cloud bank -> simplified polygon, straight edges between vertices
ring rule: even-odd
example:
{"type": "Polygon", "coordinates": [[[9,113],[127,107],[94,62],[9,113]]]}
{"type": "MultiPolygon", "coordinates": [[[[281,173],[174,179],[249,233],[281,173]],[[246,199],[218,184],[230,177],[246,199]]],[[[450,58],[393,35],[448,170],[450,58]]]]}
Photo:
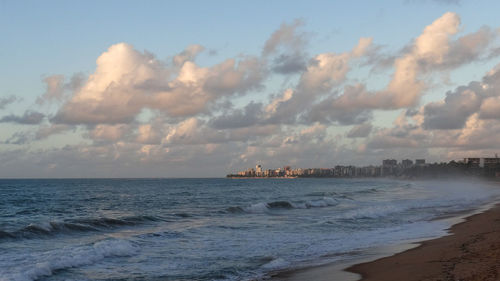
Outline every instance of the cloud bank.
{"type": "MultiPolygon", "coordinates": [[[[73,176],[157,176],[162,174],[188,176],[191,170],[202,176],[213,176],[259,163],[271,166],[294,165],[306,167],[377,163],[384,157],[432,157],[449,159],[467,154],[485,154],[500,149],[500,145],[493,140],[500,138],[500,66],[494,67],[479,81],[472,81],[443,93],[433,92],[441,77],[472,64],[494,61],[499,56],[498,31],[493,27],[484,26],[470,33],[463,34],[459,15],[449,11],[422,28],[421,33],[408,38],[407,44],[398,52],[386,54],[376,38],[362,37],[346,51],[309,54],[314,35],[305,31],[307,25],[302,19],[284,23],[264,41],[258,55],[243,54],[208,65],[197,63],[199,57],[212,55],[205,46],[193,43],[164,61],[148,51],[141,51],[127,43],[118,43],[108,47],[96,60],[96,69],[90,75],[76,74],[70,77],[57,74],[43,78],[46,89],[33,103],[40,106],[51,105],[47,111],[26,110],[25,114],[3,114],[0,123],[36,126],[36,129],[21,129],[0,141],[10,149],[3,150],[0,169],[15,176],[15,167],[27,161],[32,170],[42,176],[66,174],[73,176]],[[81,140],[79,144],[56,145],[35,151],[28,145],[68,134],[81,140]],[[370,75],[375,71],[386,78],[385,84],[374,87],[370,75]],[[380,126],[379,118],[392,118],[392,125],[380,126]],[[433,94],[432,101],[422,103],[423,97],[433,94]]],[[[0,109],[4,109],[18,98],[0,98],[0,109]]]]}

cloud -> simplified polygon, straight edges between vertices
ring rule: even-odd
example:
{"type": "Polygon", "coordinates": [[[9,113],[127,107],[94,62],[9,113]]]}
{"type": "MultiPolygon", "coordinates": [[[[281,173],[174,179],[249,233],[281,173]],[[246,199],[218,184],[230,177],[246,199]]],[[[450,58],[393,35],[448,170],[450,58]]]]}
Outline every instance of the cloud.
{"type": "Polygon", "coordinates": [[[302,72],[306,69],[306,59],[303,55],[293,54],[281,54],[273,60],[272,70],[277,73],[284,74],[290,74],[302,72]]]}
{"type": "Polygon", "coordinates": [[[54,75],[44,78],[44,82],[46,83],[46,91],[39,100],[38,104],[39,103],[41,103],[46,100],[51,100],[55,99],[57,100],[61,100],[63,96],[64,86],[64,76],[62,75],[54,75]]]}
{"type": "Polygon", "coordinates": [[[105,141],[116,142],[122,139],[124,136],[129,130],[129,129],[128,125],[121,124],[113,125],[103,124],[99,124],[94,127],[89,133],[89,137],[95,140],[101,140],[105,141]]]}
{"type": "MultiPolygon", "coordinates": [[[[126,43],[113,44],[97,58],[95,70],[85,77],[80,74],[72,76],[53,75],[44,78],[46,89],[36,101],[40,104],[51,102],[53,112],[43,113],[32,111],[4,116],[0,121],[40,125],[30,131],[14,133],[2,143],[20,145],[48,138],[56,134],[67,134],[82,143],[75,145],[61,145],[56,141],[50,149],[8,145],[8,149],[24,148],[17,158],[8,153],[0,152],[3,161],[10,163],[0,163],[0,171],[16,173],[10,166],[24,164],[35,174],[40,172],[39,166],[56,167],[58,175],[125,176],[192,176],[192,172],[209,176],[246,168],[258,162],[269,168],[292,164],[298,167],[329,167],[339,164],[378,164],[383,157],[447,155],[457,155],[456,151],[491,151],[498,147],[500,110],[500,65],[493,69],[479,81],[469,83],[447,92],[445,98],[422,105],[421,98],[438,80],[463,65],[495,58],[500,54],[497,47],[498,31],[486,26],[468,34],[460,34],[460,17],[453,13],[445,13],[427,26],[401,49],[391,53],[389,48],[376,43],[369,37],[362,37],[349,50],[342,52],[331,50],[309,55],[308,48],[312,37],[302,31],[304,23],[300,20],[282,24],[268,39],[257,56],[242,54],[207,65],[197,64],[196,57],[202,53],[213,55],[202,46],[194,44],[163,61],[147,51],[141,51],[126,43]],[[386,128],[379,126],[399,111],[399,116],[386,128]]],[[[0,109],[13,102],[16,97],[0,98],[0,109]]]]}
{"type": "Polygon", "coordinates": [[[427,103],[424,108],[424,120],[423,127],[427,129],[438,129],[443,130],[462,129],[468,120],[473,114],[478,113],[478,118],[483,119],[495,119],[500,117],[497,111],[500,107],[499,105],[500,87],[500,68],[497,66],[484,76],[481,82],[471,82],[467,85],[458,87],[455,91],[447,93],[445,99],[441,101],[427,103]]]}
{"type": "Polygon", "coordinates": [[[482,26],[478,31],[459,37],[458,39],[451,42],[449,50],[442,63],[441,67],[446,68],[455,68],[461,65],[478,60],[490,59],[497,55],[494,50],[490,51],[488,57],[484,57],[488,49],[498,36],[498,33],[493,31],[492,29],[486,26],[482,26]]]}
{"type": "Polygon", "coordinates": [[[4,116],[0,119],[0,123],[15,123],[25,125],[35,125],[39,124],[44,120],[45,116],[44,114],[39,112],[28,110],[29,111],[25,111],[23,115],[19,116],[20,115],[15,115],[13,114],[4,116]]]}
{"type": "Polygon", "coordinates": [[[370,104],[373,100],[370,93],[366,92],[366,87],[362,84],[355,85],[345,85],[342,96],[331,96],[314,105],[305,116],[305,119],[311,122],[333,123],[338,122],[339,124],[346,125],[358,124],[363,123],[371,119],[371,110],[368,109],[376,106],[370,104]]]}
{"type": "MultiPolygon", "coordinates": [[[[428,83],[423,75],[431,71],[455,68],[469,62],[484,59],[484,55],[488,53],[488,48],[497,35],[485,26],[476,32],[465,35],[453,41],[451,37],[457,33],[460,23],[460,19],[456,13],[446,13],[426,27],[410,46],[406,48],[400,56],[394,59],[394,72],[391,80],[385,89],[378,91],[370,91],[362,84],[344,86],[344,91],[339,95],[333,95],[315,105],[308,115],[308,119],[315,121],[339,121],[345,124],[362,123],[369,119],[369,111],[377,109],[391,110],[402,108],[410,108],[418,105],[420,98],[428,87],[428,83]]],[[[469,113],[463,111],[464,117],[457,119],[459,114],[446,121],[441,118],[447,113],[439,113],[438,104],[428,106],[428,113],[435,112],[435,119],[444,123],[436,126],[447,128],[446,122],[450,126],[456,126],[465,121],[469,113]]],[[[371,44],[371,40],[365,39],[360,41],[358,47],[354,48],[352,53],[364,51],[372,62],[378,63],[373,57],[379,54],[368,49],[371,44]]]]}
{"type": "Polygon", "coordinates": [[[184,51],[180,52],[182,53],[175,55],[172,60],[175,66],[179,67],[183,65],[186,61],[193,61],[195,57],[205,49],[203,46],[196,44],[188,46],[184,51]]]}
{"type": "Polygon", "coordinates": [[[263,55],[268,55],[277,52],[279,48],[289,48],[297,50],[297,48],[302,48],[307,42],[305,33],[299,33],[298,28],[302,27],[304,24],[303,20],[299,19],[295,19],[291,24],[283,23],[278,30],[275,31],[265,43],[262,51],[263,55]]]}
{"type": "Polygon", "coordinates": [[[26,144],[32,141],[33,139],[33,135],[30,133],[32,132],[15,132],[11,137],[2,142],[3,144],[22,145],[26,144]]]}
{"type": "Polygon", "coordinates": [[[37,98],[36,103],[38,104],[42,104],[46,102],[61,101],[67,98],[68,92],[70,93],[79,89],[80,89],[84,81],[84,77],[82,73],[77,73],[71,77],[69,81],[66,81],[66,78],[62,75],[52,75],[44,78],[43,80],[46,85],[46,89],[45,93],[41,96],[37,98]]]}
{"type": "Polygon", "coordinates": [[[480,87],[477,82],[466,87],[457,88],[457,92],[452,93],[448,92],[444,102],[435,102],[427,104],[424,108],[425,119],[424,128],[429,129],[461,129],[464,125],[467,119],[480,108],[482,100],[473,89],[480,87]]]}
{"type": "MultiPolygon", "coordinates": [[[[372,41],[370,38],[361,38],[356,46],[349,52],[339,54],[331,53],[322,53],[315,56],[310,60],[305,70],[301,75],[295,89],[286,89],[281,96],[275,97],[266,108],[268,115],[267,122],[276,123],[285,123],[290,124],[296,122],[299,115],[307,111],[320,98],[325,95],[332,94],[333,89],[344,82],[350,69],[350,61],[363,55],[369,47],[372,41]]],[[[302,119],[314,122],[319,121],[319,118],[304,118],[302,119]]]]}
{"type": "Polygon", "coordinates": [[[39,140],[48,138],[49,136],[61,133],[67,131],[76,129],[72,126],[70,126],[63,124],[51,124],[47,126],[43,126],[39,127],[35,134],[35,140],[39,140]]]}
{"type": "Polygon", "coordinates": [[[409,107],[415,105],[419,100],[420,96],[425,88],[424,82],[419,79],[420,69],[419,62],[422,61],[430,65],[441,64],[450,48],[449,43],[450,37],[458,32],[458,28],[460,23],[460,19],[457,14],[448,12],[426,27],[420,36],[416,38],[415,42],[410,52],[400,58],[396,59],[394,66],[395,70],[391,81],[386,90],[380,94],[390,103],[384,107],[389,108],[394,108],[409,107]]]}
{"type": "Polygon", "coordinates": [[[497,113],[500,81],[500,67],[496,66],[484,76],[481,82],[473,81],[467,85],[458,87],[453,91],[448,92],[443,100],[429,103],[417,110],[408,110],[402,113],[396,120],[392,128],[375,129],[365,147],[370,150],[376,150],[405,149],[406,151],[431,150],[435,153],[441,152],[445,153],[444,157],[449,157],[477,155],[485,156],[490,155],[500,148],[500,145],[497,140],[500,136],[500,125],[498,121],[500,117],[497,113]]]}
{"type": "Polygon", "coordinates": [[[364,138],[368,136],[372,130],[373,126],[372,125],[368,123],[364,123],[353,127],[347,134],[346,136],[349,138],[364,138]]]}
{"type": "Polygon", "coordinates": [[[216,129],[224,129],[239,128],[251,126],[256,124],[262,121],[264,113],[262,103],[257,103],[251,102],[242,109],[237,109],[230,112],[230,113],[218,116],[210,120],[210,126],[216,129]]]}
{"type": "Polygon", "coordinates": [[[481,106],[479,110],[480,115],[478,116],[482,119],[495,119],[500,120],[500,96],[496,96],[494,97],[490,97],[485,99],[481,105],[481,106]]]}
{"type": "Polygon", "coordinates": [[[147,144],[159,144],[161,141],[161,136],[158,132],[154,130],[154,127],[150,124],[144,124],[138,127],[138,134],[136,140],[137,142],[147,144]]]}
{"type": "Polygon", "coordinates": [[[278,30],[271,34],[270,38],[266,41],[262,51],[262,55],[264,58],[271,57],[271,70],[275,73],[287,75],[299,73],[305,70],[307,65],[307,55],[305,48],[308,42],[308,33],[298,31],[304,24],[303,20],[297,19],[290,24],[283,23],[278,30]]]}
{"type": "Polygon", "coordinates": [[[4,109],[7,106],[19,100],[16,96],[12,95],[7,97],[1,98],[0,99],[0,110],[4,109]]]}
{"type": "MultiPolygon", "coordinates": [[[[52,120],[56,123],[71,124],[123,124],[132,122],[143,109],[150,109],[159,110],[168,116],[177,117],[187,117],[202,113],[207,113],[211,105],[218,99],[235,94],[244,94],[249,91],[261,88],[261,82],[265,76],[264,69],[258,59],[250,57],[239,59],[228,59],[221,63],[210,67],[200,67],[191,61],[182,59],[183,63],[177,73],[158,60],[151,54],[146,52],[142,53],[134,49],[131,45],[121,43],[112,46],[98,58],[96,71],[91,75],[80,89],[74,92],[72,97],[62,106],[52,120]]],[[[191,46],[184,56],[195,53],[200,48],[191,46]]]]}

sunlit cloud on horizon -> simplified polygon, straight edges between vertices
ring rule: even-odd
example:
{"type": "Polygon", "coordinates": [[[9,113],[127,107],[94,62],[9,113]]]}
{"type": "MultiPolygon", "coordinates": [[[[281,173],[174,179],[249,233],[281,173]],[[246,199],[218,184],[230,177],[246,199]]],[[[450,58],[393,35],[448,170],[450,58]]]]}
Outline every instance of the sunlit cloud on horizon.
{"type": "MultiPolygon", "coordinates": [[[[446,161],[472,155],[485,156],[494,154],[500,147],[500,104],[499,27],[486,25],[471,31],[463,31],[467,21],[455,12],[446,12],[421,26],[419,34],[407,34],[405,46],[390,47],[375,36],[360,35],[348,50],[339,51],[333,46],[326,52],[316,53],[312,51],[319,38],[308,26],[308,19],[290,19],[268,30],[266,40],[256,43],[261,48],[259,53],[247,53],[244,49],[236,56],[226,57],[222,50],[208,60],[215,63],[199,63],[200,56],[213,56],[211,47],[196,43],[196,38],[182,50],[164,57],[125,41],[103,46],[101,54],[93,58],[96,68],[87,74],[84,69],[71,73],[54,73],[41,77],[45,90],[29,100],[30,106],[14,112],[8,110],[27,97],[20,93],[0,97],[0,126],[10,126],[0,138],[1,177],[182,176],[222,176],[228,171],[241,169],[260,163],[268,167],[291,165],[298,167],[326,167],[342,164],[366,165],[375,164],[388,157],[423,158],[446,161]],[[449,81],[451,74],[464,68],[487,63],[495,65],[466,81],[449,81]],[[373,76],[386,78],[383,86],[374,86],[373,76]],[[430,95],[437,89],[446,89],[440,96],[430,95]],[[56,140],[53,145],[38,145],[56,140]],[[65,143],[67,135],[74,139],[65,143]]],[[[444,4],[461,5],[460,1],[438,1],[444,4]]],[[[47,73],[53,72],[47,64],[47,73]]]]}

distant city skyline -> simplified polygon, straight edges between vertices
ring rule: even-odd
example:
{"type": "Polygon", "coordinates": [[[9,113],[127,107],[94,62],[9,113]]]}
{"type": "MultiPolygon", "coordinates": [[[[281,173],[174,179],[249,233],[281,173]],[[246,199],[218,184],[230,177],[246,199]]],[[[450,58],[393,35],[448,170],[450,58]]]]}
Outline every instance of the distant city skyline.
{"type": "Polygon", "coordinates": [[[332,167],[336,165],[379,165],[383,159],[408,159],[425,158],[430,163],[473,157],[490,157],[500,151],[500,28],[497,12],[500,8],[499,1],[428,0],[424,1],[315,1],[309,2],[271,1],[235,2],[229,1],[172,3],[167,1],[87,1],[0,1],[0,62],[0,178],[51,177],[218,177],[259,163],[266,167],[332,167]]]}

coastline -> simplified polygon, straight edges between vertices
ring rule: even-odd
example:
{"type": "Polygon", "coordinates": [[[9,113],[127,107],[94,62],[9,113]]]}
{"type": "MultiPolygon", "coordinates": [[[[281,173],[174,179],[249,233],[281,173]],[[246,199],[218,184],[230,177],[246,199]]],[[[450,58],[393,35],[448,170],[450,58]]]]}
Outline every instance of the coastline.
{"type": "Polygon", "coordinates": [[[349,260],[342,263],[329,263],[322,265],[305,267],[277,272],[271,275],[271,280],[282,281],[311,280],[357,281],[416,280],[456,280],[469,281],[498,280],[500,276],[500,265],[495,262],[500,259],[500,208],[500,204],[492,202],[470,213],[457,217],[444,219],[452,222],[447,235],[427,240],[410,241],[406,243],[371,249],[371,253],[354,260],[349,260]]]}

